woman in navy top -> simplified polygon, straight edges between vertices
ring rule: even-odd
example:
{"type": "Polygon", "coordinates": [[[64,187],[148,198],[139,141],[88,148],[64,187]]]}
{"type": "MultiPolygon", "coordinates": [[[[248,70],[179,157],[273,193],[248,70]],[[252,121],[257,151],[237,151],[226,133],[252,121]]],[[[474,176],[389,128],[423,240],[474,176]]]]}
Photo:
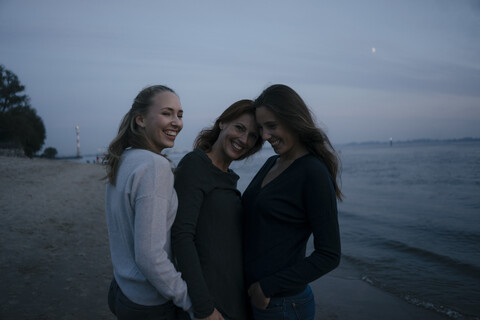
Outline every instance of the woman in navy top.
{"type": "Polygon", "coordinates": [[[268,88],[255,100],[256,118],[263,139],[269,142],[277,155],[269,158],[254,178],[244,193],[242,203],[244,207],[245,229],[245,277],[255,319],[314,319],[315,309],[313,294],[308,283],[324,275],[338,266],[341,253],[336,201],[343,196],[337,183],[339,163],[337,154],[323,131],[315,125],[311,113],[299,95],[289,87],[284,85],[273,85],[268,88]],[[313,233],[314,251],[306,258],[306,242],[313,233]]]}
{"type": "Polygon", "coordinates": [[[219,116],[212,127],[201,131],[195,141],[195,150],[187,154],[180,162],[175,172],[175,187],[179,201],[177,216],[172,228],[172,247],[179,269],[188,286],[188,293],[192,300],[195,319],[214,320],[247,320],[251,312],[246,294],[243,266],[243,229],[241,195],[237,188],[238,175],[230,168],[231,162],[247,158],[262,148],[263,142],[259,135],[255,119],[255,111],[252,100],[241,100],[234,103],[219,116]]]}

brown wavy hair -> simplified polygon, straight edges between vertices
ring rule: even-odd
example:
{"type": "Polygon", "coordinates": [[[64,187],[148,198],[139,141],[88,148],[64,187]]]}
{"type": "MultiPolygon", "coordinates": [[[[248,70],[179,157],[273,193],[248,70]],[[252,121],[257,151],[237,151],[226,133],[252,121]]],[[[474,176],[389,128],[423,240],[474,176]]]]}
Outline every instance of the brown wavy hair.
{"type": "Polygon", "coordinates": [[[135,118],[139,115],[146,115],[153,102],[153,99],[156,94],[164,92],[170,92],[176,94],[173,90],[168,87],[161,85],[155,85],[147,87],[140,91],[134,100],[131,108],[123,118],[120,124],[117,136],[113,139],[108,148],[108,150],[103,159],[102,164],[106,166],[107,174],[105,178],[110,184],[115,185],[116,177],[118,170],[121,156],[128,147],[148,150],[161,155],[161,152],[147,137],[144,130],[140,130],[135,118]]]}
{"type": "Polygon", "coordinates": [[[312,113],[306,105],[302,98],[291,88],[282,84],[275,84],[264,90],[254,102],[254,108],[264,107],[268,108],[279,120],[285,126],[298,135],[299,139],[306,147],[309,152],[321,160],[326,166],[332,178],[334,185],[337,198],[342,201],[343,195],[340,188],[340,181],[341,163],[338,155],[329,140],[326,134],[322,129],[317,127],[313,119],[312,113]]]}
{"type": "MultiPolygon", "coordinates": [[[[214,143],[216,142],[221,131],[220,127],[220,123],[228,123],[236,119],[245,114],[251,114],[255,117],[255,110],[252,100],[244,99],[234,103],[225,110],[216,120],[213,126],[202,130],[197,136],[194,142],[194,148],[198,148],[206,152],[210,152],[214,143]]],[[[260,136],[259,136],[254,146],[247,152],[238,159],[239,160],[244,159],[252,155],[261,149],[263,142],[260,136]]]]}

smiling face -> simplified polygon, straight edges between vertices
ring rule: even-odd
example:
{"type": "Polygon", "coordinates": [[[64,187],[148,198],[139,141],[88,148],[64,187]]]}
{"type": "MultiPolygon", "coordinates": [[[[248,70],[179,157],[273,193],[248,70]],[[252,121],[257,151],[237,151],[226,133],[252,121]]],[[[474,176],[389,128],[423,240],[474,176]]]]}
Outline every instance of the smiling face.
{"type": "Polygon", "coordinates": [[[213,147],[214,151],[218,146],[224,158],[231,161],[239,159],[249,151],[256,143],[259,137],[258,129],[253,114],[245,113],[231,122],[225,123],[220,123],[220,127],[221,131],[213,147]]]}
{"type": "Polygon", "coordinates": [[[286,158],[291,157],[295,158],[296,154],[303,151],[303,146],[300,142],[297,135],[291,130],[278,120],[274,113],[267,108],[262,106],[256,109],[256,120],[263,140],[268,141],[271,145],[276,153],[286,158]]]}
{"type": "Polygon", "coordinates": [[[156,149],[160,152],[165,148],[170,148],[174,146],[175,139],[176,137],[183,127],[183,111],[178,96],[172,92],[164,91],[166,92],[157,93],[153,98],[153,103],[149,106],[147,114],[141,115],[137,115],[136,120],[137,125],[144,128],[147,139],[154,145],[156,149]]]}

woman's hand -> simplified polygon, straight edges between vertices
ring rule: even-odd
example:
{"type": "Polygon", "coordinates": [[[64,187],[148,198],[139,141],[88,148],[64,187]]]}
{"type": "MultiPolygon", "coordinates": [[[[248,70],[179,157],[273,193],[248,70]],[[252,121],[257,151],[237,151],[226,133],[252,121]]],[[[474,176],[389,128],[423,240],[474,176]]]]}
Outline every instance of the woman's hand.
{"type": "Polygon", "coordinates": [[[253,305],[258,308],[264,310],[266,309],[270,301],[270,298],[265,297],[265,296],[258,282],[256,282],[252,284],[248,290],[248,294],[250,297],[253,305]]]}
{"type": "Polygon", "coordinates": [[[209,315],[209,316],[205,318],[199,319],[197,320],[224,320],[224,319],[220,312],[215,308],[214,309],[213,313],[209,315]]]}

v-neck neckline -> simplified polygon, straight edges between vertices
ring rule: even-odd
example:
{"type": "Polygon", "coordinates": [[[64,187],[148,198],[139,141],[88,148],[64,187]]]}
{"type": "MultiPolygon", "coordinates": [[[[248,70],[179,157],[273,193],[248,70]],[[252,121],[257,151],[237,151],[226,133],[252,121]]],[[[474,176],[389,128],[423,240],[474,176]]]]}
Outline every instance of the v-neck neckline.
{"type": "Polygon", "coordinates": [[[303,155],[296,159],[281,172],[275,177],[267,183],[263,185],[263,182],[270,171],[275,164],[278,160],[280,156],[278,154],[276,157],[272,162],[272,163],[267,170],[266,173],[261,180],[259,184],[260,190],[263,190],[277,180],[299,160],[309,155],[310,155],[310,153],[306,153],[308,154],[303,155]]]}

